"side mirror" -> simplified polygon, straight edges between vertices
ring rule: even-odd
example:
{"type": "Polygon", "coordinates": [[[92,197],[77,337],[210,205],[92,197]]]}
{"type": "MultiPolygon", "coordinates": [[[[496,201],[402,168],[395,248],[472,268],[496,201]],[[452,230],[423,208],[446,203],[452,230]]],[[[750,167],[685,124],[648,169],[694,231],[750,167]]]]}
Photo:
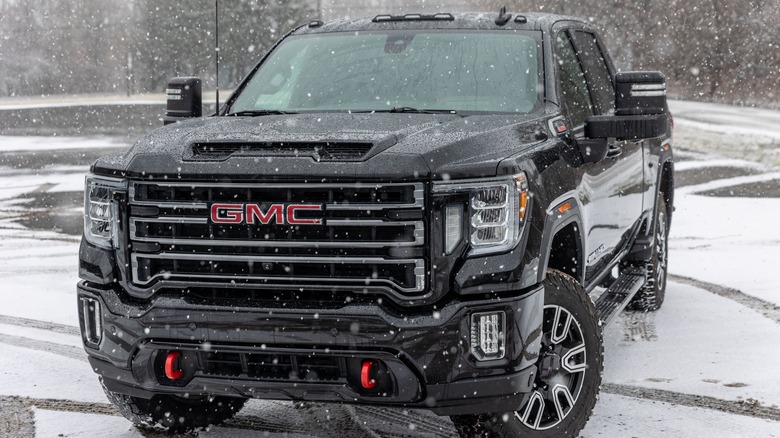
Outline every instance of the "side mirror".
{"type": "Polygon", "coordinates": [[[620,72],[615,75],[615,86],[616,90],[615,115],[647,115],[666,114],[667,110],[665,76],[660,72],[620,72]]]}
{"type": "Polygon", "coordinates": [[[165,126],[166,125],[179,121],[202,116],[202,98],[201,79],[194,77],[177,77],[170,80],[166,89],[167,101],[166,113],[163,120],[165,126]]]}
{"type": "Polygon", "coordinates": [[[615,138],[621,140],[633,140],[659,137],[668,131],[668,121],[665,79],[661,72],[622,72],[616,74],[615,79],[616,95],[614,116],[592,116],[585,120],[585,137],[590,138],[615,138]]]}

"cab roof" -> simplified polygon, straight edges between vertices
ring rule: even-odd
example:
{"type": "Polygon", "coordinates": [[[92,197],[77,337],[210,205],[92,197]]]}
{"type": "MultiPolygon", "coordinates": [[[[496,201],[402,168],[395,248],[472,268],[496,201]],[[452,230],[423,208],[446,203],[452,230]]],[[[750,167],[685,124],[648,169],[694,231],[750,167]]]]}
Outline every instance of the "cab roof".
{"type": "Polygon", "coordinates": [[[554,23],[561,21],[575,21],[584,23],[581,19],[561,15],[542,13],[510,13],[484,12],[482,13],[449,13],[393,15],[389,14],[381,14],[371,18],[339,19],[326,22],[314,21],[297,29],[293,34],[300,35],[321,33],[393,30],[409,30],[444,29],[461,30],[466,29],[481,30],[549,30],[554,23]]]}

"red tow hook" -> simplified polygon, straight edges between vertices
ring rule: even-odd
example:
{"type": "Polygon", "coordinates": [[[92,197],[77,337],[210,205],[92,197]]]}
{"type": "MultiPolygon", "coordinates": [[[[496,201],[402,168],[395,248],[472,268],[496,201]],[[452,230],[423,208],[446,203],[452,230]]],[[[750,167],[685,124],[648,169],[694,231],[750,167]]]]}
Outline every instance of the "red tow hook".
{"type": "Polygon", "coordinates": [[[181,367],[181,363],[182,353],[178,351],[168,352],[165,363],[165,376],[170,380],[177,380],[181,378],[184,373],[181,367]]]}
{"type": "Polygon", "coordinates": [[[377,365],[377,362],[374,360],[366,360],[362,362],[361,373],[361,386],[365,389],[373,389],[378,385],[372,374],[374,374],[374,369],[377,365]]]}

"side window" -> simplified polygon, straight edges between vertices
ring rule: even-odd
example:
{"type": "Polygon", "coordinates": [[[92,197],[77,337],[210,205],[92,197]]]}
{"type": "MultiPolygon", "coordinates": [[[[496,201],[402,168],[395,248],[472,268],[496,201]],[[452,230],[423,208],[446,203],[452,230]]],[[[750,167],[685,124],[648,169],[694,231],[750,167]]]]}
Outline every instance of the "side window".
{"type": "Polygon", "coordinates": [[[583,70],[580,65],[573,46],[565,32],[560,32],[557,37],[557,61],[559,65],[561,88],[563,95],[563,103],[569,114],[572,125],[575,127],[582,125],[587,117],[593,115],[592,105],[583,70]]]}
{"type": "Polygon", "coordinates": [[[604,115],[609,113],[614,110],[615,89],[604,58],[596,40],[595,35],[581,31],[576,31],[571,34],[578,51],[577,54],[585,73],[590,90],[591,95],[597,113],[604,115]]]}

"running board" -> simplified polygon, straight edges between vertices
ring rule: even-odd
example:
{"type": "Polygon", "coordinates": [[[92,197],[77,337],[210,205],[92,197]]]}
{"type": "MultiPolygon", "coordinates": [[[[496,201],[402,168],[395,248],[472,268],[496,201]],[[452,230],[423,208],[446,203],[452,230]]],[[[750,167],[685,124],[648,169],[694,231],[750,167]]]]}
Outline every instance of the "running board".
{"type": "Polygon", "coordinates": [[[647,274],[645,268],[628,268],[623,270],[620,276],[595,302],[595,306],[603,326],[607,326],[627,305],[634,296],[646,283],[647,274]]]}

